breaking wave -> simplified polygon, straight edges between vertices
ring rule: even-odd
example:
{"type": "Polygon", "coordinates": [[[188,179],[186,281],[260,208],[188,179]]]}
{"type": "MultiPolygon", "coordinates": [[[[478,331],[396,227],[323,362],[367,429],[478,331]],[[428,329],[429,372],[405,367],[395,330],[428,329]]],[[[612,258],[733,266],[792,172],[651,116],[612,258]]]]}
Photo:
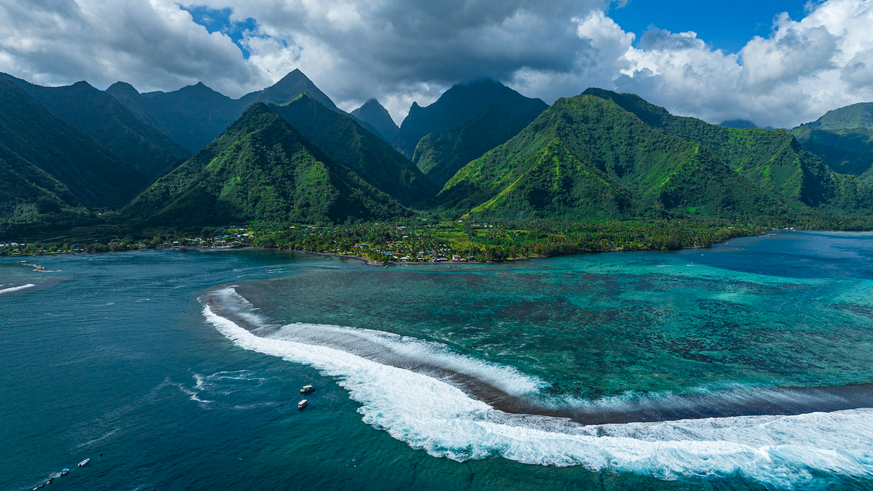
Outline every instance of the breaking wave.
{"type": "MultiPolygon", "coordinates": [[[[873,410],[862,408],[798,414],[714,417],[647,422],[582,425],[571,417],[557,417],[541,409],[548,405],[538,393],[545,383],[509,367],[475,360],[452,352],[442,345],[370,330],[308,324],[270,325],[231,287],[210,292],[204,299],[204,316],[216,329],[240,347],[316,368],[325,376],[333,377],[359,403],[363,421],[428,454],[460,461],[498,456],[527,464],[563,466],[581,465],[592,471],[608,470],[634,473],[669,480],[681,477],[740,475],[766,485],[784,488],[800,487],[823,474],[866,479],[873,478],[873,410]],[[500,409],[502,400],[523,401],[536,412],[528,415],[510,404],[510,411],[500,409]],[[491,389],[471,397],[470,380],[477,380],[491,389]]],[[[572,408],[588,411],[624,411],[633,401],[619,398],[591,403],[575,402],[572,408]]],[[[818,404],[842,397],[825,391],[809,399],[818,404]]],[[[750,392],[715,400],[752,397],[750,392]]],[[[685,405],[670,398],[666,406],[685,405]]],[[[791,393],[782,395],[789,400],[797,399],[791,393]]],[[[654,405],[657,398],[651,397],[646,404],[654,405]]]]}
{"type": "Polygon", "coordinates": [[[0,294],[9,293],[26,289],[31,288],[35,286],[35,284],[27,284],[19,286],[6,288],[4,289],[0,289],[0,294]]]}

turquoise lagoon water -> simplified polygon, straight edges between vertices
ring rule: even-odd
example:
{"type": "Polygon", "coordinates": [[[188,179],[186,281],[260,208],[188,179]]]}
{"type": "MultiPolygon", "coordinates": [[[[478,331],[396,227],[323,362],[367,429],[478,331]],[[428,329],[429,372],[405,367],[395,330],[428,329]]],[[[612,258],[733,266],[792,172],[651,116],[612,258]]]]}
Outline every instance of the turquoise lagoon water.
{"type": "Polygon", "coordinates": [[[0,489],[27,490],[88,456],[92,462],[47,486],[77,489],[561,489],[868,489],[873,485],[873,235],[797,233],[738,239],[701,251],[585,255],[507,264],[366,267],[359,261],[271,251],[154,252],[27,258],[53,272],[43,273],[9,258],[0,265],[0,436],[4,451],[0,489]],[[306,411],[297,411],[298,388],[309,382],[317,386],[306,411]]]}

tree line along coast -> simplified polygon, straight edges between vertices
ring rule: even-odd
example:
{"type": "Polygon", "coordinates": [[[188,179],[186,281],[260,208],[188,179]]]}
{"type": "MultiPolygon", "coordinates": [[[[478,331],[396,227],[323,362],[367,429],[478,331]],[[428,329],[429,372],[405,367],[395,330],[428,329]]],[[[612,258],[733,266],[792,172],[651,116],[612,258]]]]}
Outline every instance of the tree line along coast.
{"type": "MultiPolygon", "coordinates": [[[[717,220],[686,220],[631,222],[608,221],[599,223],[571,221],[538,220],[519,222],[497,220],[492,223],[459,220],[448,222],[416,218],[397,222],[326,225],[255,223],[222,227],[205,227],[199,230],[153,229],[137,234],[111,227],[82,227],[62,236],[25,238],[23,242],[0,242],[0,257],[29,256],[75,253],[87,253],[166,249],[196,249],[219,250],[255,248],[298,251],[358,258],[371,264],[487,262],[520,260],[570,254],[625,251],[661,251],[708,247],[732,238],[763,234],[774,229],[774,222],[732,226],[732,222],[717,220]]],[[[822,224],[807,223],[806,227],[817,229],[829,228],[822,224]]],[[[863,230],[862,224],[856,223],[853,228],[843,225],[842,229],[863,230]]],[[[784,230],[797,230],[794,226],[784,230]]]]}
{"type": "Polygon", "coordinates": [[[593,88],[548,106],[489,79],[453,86],[427,108],[414,104],[399,128],[378,101],[372,100],[350,113],[343,112],[298,69],[270,87],[233,100],[199,83],[173,92],[140,93],[121,81],[103,92],[83,82],[66,87],[41,87],[2,73],[0,80],[0,256],[173,247],[265,247],[348,255],[379,262],[492,261],[575,253],[623,250],[661,250],[707,246],[734,236],[759,234],[768,229],[869,230],[873,223],[873,104],[859,104],[831,111],[817,121],[791,130],[756,129],[750,122],[711,124],[694,118],[678,117],[636,96],[593,88]]]}

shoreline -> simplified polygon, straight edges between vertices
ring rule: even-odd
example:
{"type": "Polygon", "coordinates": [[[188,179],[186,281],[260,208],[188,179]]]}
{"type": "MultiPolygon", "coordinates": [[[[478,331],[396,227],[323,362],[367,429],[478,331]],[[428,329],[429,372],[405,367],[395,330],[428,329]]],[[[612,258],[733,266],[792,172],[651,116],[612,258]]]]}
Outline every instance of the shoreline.
{"type": "MultiPolygon", "coordinates": [[[[146,250],[162,251],[169,250],[181,251],[188,250],[211,251],[237,251],[248,250],[285,251],[303,253],[329,257],[337,257],[363,261],[367,266],[380,267],[418,265],[433,265],[450,264],[454,265],[467,264],[487,264],[510,263],[549,258],[579,255],[630,252],[675,252],[686,250],[708,249],[716,245],[735,239],[759,236],[758,234],[736,236],[704,246],[695,246],[664,250],[654,249],[638,249],[626,250],[621,248],[601,251],[583,251],[498,260],[478,261],[442,261],[438,262],[426,261],[421,262],[415,261],[408,262],[394,261],[380,261],[360,256],[294,249],[278,248],[269,248],[253,246],[235,247],[187,246],[180,246],[153,248],[139,248],[115,251],[75,251],[50,253],[21,254],[13,256],[0,256],[0,258],[5,257],[23,258],[65,255],[117,253],[134,252],[146,250]]],[[[807,231],[808,232],[836,233],[842,231],[827,230],[807,231]]],[[[764,233],[780,233],[784,230],[768,230],[764,233]]],[[[841,232],[848,234],[865,232],[841,232]]]]}
{"type": "MultiPolygon", "coordinates": [[[[251,247],[248,249],[254,249],[280,251],[289,251],[331,257],[338,257],[363,261],[367,266],[382,267],[416,265],[433,265],[452,264],[456,265],[463,264],[489,264],[515,262],[527,261],[533,259],[547,259],[551,257],[558,257],[558,255],[552,256],[534,256],[526,258],[520,258],[492,261],[441,261],[437,262],[429,261],[416,261],[412,262],[394,261],[378,261],[364,257],[346,254],[336,254],[295,249],[269,248],[257,248],[251,247]]],[[[575,253],[577,254],[589,254],[590,252],[575,253]]],[[[567,254],[571,256],[576,254],[567,254]]],[[[615,252],[613,251],[604,251],[607,252],[615,252]]]]}

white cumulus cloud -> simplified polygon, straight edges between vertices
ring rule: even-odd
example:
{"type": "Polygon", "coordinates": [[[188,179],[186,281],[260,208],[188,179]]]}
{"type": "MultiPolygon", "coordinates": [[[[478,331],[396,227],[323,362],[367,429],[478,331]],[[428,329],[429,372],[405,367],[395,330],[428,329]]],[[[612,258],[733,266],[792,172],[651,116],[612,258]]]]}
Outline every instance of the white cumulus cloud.
{"type": "Polygon", "coordinates": [[[399,122],[414,100],[426,106],[454,83],[490,77],[550,103],[559,97],[577,95],[590,86],[633,92],[678,114],[694,116],[713,122],[741,118],[772,126],[791,126],[814,119],[832,108],[873,99],[873,0],[831,0],[810,4],[802,20],[775,12],[771,33],[750,39],[738,54],[717,50],[693,32],[674,33],[654,28],[638,35],[626,31],[605,13],[608,6],[628,2],[603,0],[432,0],[424,3],[401,0],[59,0],[0,0],[0,70],[40,84],[62,84],[84,79],[101,88],[121,79],[142,90],[171,90],[200,81],[234,98],[271,84],[298,67],[343,108],[350,109],[372,97],[378,97],[399,122]],[[227,29],[210,33],[187,12],[193,7],[229,12],[234,26],[246,26],[237,47],[227,29]]]}
{"type": "Polygon", "coordinates": [[[675,33],[652,28],[641,37],[638,46],[630,46],[619,27],[598,13],[593,13],[579,23],[579,35],[590,40],[593,45],[610,45],[602,51],[624,50],[617,56],[612,80],[603,82],[609,88],[635,93],[676,113],[698,117],[713,122],[737,118],[749,119],[763,126],[789,127],[815,119],[830,109],[857,102],[873,100],[873,28],[873,0],[830,0],[817,5],[810,5],[806,17],[796,21],[784,14],[776,15],[770,36],[752,38],[739,53],[726,53],[713,48],[693,32],[675,33]]]}

